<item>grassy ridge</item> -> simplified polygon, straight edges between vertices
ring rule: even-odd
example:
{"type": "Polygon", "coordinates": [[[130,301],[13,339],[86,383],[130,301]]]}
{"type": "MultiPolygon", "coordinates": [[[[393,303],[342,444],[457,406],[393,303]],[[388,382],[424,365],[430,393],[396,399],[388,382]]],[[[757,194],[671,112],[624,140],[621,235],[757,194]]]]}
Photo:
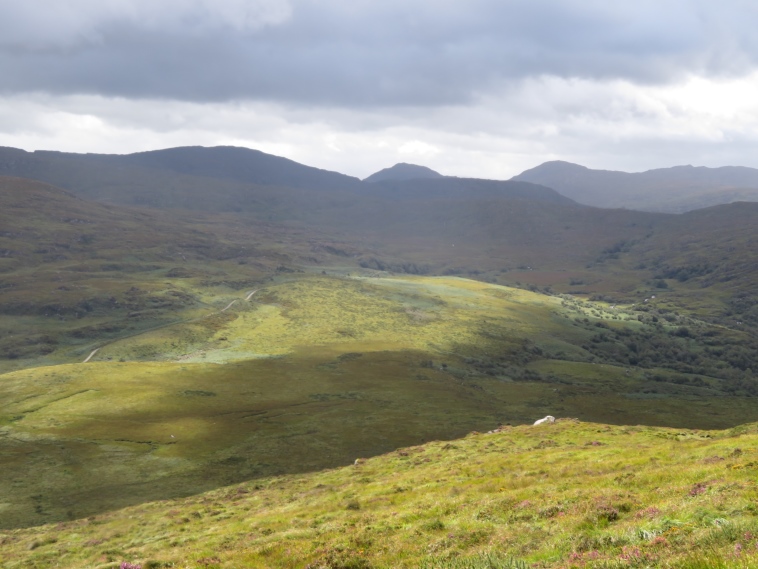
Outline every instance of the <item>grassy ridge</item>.
{"type": "Polygon", "coordinates": [[[554,425],[509,427],[492,434],[476,434],[451,442],[432,442],[357,462],[354,466],[305,475],[291,475],[261,479],[181,500],[156,502],[76,521],[0,533],[4,569],[23,567],[117,567],[124,562],[150,567],[274,567],[349,568],[416,567],[754,567],[758,562],[758,534],[756,473],[758,436],[754,425],[722,432],[648,427],[619,427],[563,419],[554,425]]]}

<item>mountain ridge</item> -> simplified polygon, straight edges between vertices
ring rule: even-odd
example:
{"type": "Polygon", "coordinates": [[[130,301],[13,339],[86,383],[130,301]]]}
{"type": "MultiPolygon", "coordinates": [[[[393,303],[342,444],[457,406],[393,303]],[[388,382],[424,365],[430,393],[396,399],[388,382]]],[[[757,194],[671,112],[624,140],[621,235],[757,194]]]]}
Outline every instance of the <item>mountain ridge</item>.
{"type": "Polygon", "coordinates": [[[549,161],[525,171],[511,179],[531,182],[546,185],[582,204],[600,207],[623,207],[634,209],[672,213],[681,213],[715,205],[740,201],[758,201],[758,169],[741,166],[727,166],[712,168],[702,166],[682,165],[633,173],[611,170],[593,169],[566,161],[549,161]]]}
{"type": "MultiPolygon", "coordinates": [[[[342,192],[344,196],[376,191],[377,186],[432,189],[434,184],[449,191],[455,185],[464,192],[477,185],[502,183],[506,181],[444,176],[424,166],[402,163],[375,173],[364,180],[342,174],[305,165],[257,150],[231,146],[187,146],[121,155],[113,154],[81,154],[42,150],[30,152],[10,147],[0,147],[0,174],[35,179],[72,191],[78,195],[100,201],[136,205],[217,211],[236,211],[249,208],[251,200],[260,202],[258,209],[302,198],[304,192],[342,192]]],[[[740,166],[713,168],[684,165],[635,173],[594,169],[564,161],[550,161],[525,171],[507,181],[526,182],[549,188],[580,204],[604,208],[623,208],[657,212],[678,213],[736,201],[758,201],[758,169],[740,166]]]]}
{"type": "MultiPolygon", "coordinates": [[[[10,155],[19,158],[26,158],[25,163],[30,165],[37,159],[51,158],[56,162],[71,161],[119,166],[130,165],[146,168],[170,170],[180,174],[231,179],[240,182],[262,185],[319,188],[327,187],[333,189],[354,188],[361,180],[340,173],[304,165],[286,158],[243,147],[229,146],[187,146],[125,154],[72,153],[44,150],[28,152],[10,147],[0,147],[0,170],[9,170],[10,166],[6,156],[10,155]]],[[[21,177],[35,177],[27,175],[21,177]]]]}
{"type": "MultiPolygon", "coordinates": [[[[518,187],[520,198],[546,199],[549,193],[554,200],[570,201],[548,188],[534,186],[531,196],[522,182],[483,180],[438,176],[412,180],[391,179],[367,182],[338,173],[303,165],[288,159],[253,150],[236,147],[196,147],[183,147],[125,155],[99,154],[78,154],[49,151],[28,152],[10,147],[0,147],[0,174],[38,180],[70,191],[81,197],[102,202],[170,209],[210,211],[250,212],[280,220],[286,218],[297,219],[332,204],[341,209],[368,196],[381,196],[389,188],[404,184],[407,190],[421,189],[433,191],[436,184],[450,195],[460,191],[459,198],[481,193],[483,188],[508,190],[518,187]]],[[[509,191],[491,195],[507,199],[509,191]]]]}

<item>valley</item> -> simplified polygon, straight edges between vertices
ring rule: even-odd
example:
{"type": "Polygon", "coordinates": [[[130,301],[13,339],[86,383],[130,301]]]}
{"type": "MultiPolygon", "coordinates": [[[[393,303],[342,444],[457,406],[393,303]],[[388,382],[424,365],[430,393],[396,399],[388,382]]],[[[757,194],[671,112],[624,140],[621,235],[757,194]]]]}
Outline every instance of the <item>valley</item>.
{"type": "Polygon", "coordinates": [[[407,1],[215,0],[0,1],[0,569],[758,569],[758,90],[758,5],[750,2],[407,1]]]}
{"type": "MultiPolygon", "coordinates": [[[[240,153],[215,149],[207,164],[201,150],[175,149],[166,155],[132,157],[127,165],[118,157],[56,158],[43,171],[67,190],[26,178],[0,177],[0,450],[0,546],[14,552],[3,568],[54,566],[54,550],[71,559],[60,566],[154,558],[156,568],[177,558],[219,559],[187,566],[236,567],[242,557],[187,549],[172,557],[126,529],[134,545],[103,549],[94,533],[74,550],[50,540],[55,527],[65,532],[93,520],[120,525],[118,513],[169,506],[180,513],[214,497],[333,476],[349,487],[351,464],[383,464],[398,449],[465,445],[468,461],[484,460],[476,431],[542,450],[527,426],[545,415],[558,416],[561,448],[570,442],[569,424],[586,433],[635,433],[635,447],[662,457],[658,439],[731,440],[739,426],[758,421],[756,305],[756,203],[725,204],[677,215],[583,206],[542,185],[432,176],[363,182],[333,173],[300,169],[256,154],[256,168],[237,164],[240,153]]],[[[249,538],[255,546],[234,546],[262,567],[271,554],[274,566],[353,567],[439,565],[444,559],[475,558],[501,539],[520,558],[564,559],[568,554],[555,544],[533,555],[526,542],[475,524],[486,538],[405,554],[374,551],[364,565],[351,565],[338,549],[287,552],[268,538],[284,530],[262,509],[257,524],[272,531],[249,538]]],[[[460,528],[447,514],[418,523],[422,536],[435,524],[460,528]]],[[[644,511],[653,498],[634,497],[628,511],[644,511]]],[[[594,550],[573,546],[573,553],[627,547],[599,541],[594,550]]],[[[347,502],[375,499],[351,489],[347,502]]],[[[323,547],[338,547],[335,536],[325,530],[323,547]]],[[[503,506],[510,511],[527,498],[519,495],[503,506]]],[[[266,503],[280,505],[289,498],[271,494],[266,503]]],[[[219,507],[237,517],[231,503],[219,507]]]]}

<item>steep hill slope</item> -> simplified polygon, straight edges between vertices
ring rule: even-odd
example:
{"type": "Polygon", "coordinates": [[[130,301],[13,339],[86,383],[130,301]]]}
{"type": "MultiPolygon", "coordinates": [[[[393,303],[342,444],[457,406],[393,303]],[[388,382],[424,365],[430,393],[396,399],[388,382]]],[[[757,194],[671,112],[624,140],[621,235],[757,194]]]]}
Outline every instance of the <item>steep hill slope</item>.
{"type": "Polygon", "coordinates": [[[548,186],[581,203],[598,207],[623,207],[632,209],[678,213],[711,206],[738,201],[758,201],[758,170],[744,167],[726,167],[716,168],[681,166],[636,173],[590,169],[579,165],[560,161],[546,162],[511,179],[531,182],[548,186]]]}
{"type": "MultiPolygon", "coordinates": [[[[362,266],[398,270],[392,259],[403,259],[416,265],[418,272],[479,275],[483,278],[498,278],[515,271],[566,271],[566,280],[573,271],[582,271],[607,248],[613,246],[621,237],[640,238],[665,219],[662,215],[620,210],[601,210],[564,202],[564,198],[553,199],[554,192],[546,189],[545,199],[502,198],[502,190],[464,193],[437,191],[415,191],[416,183],[408,183],[412,188],[383,188],[368,208],[359,207],[348,212],[343,223],[346,231],[359,232],[377,253],[371,255],[382,263],[362,266]]],[[[369,257],[360,260],[372,263],[369,257]]],[[[376,183],[382,188],[387,183],[376,183]]]]}

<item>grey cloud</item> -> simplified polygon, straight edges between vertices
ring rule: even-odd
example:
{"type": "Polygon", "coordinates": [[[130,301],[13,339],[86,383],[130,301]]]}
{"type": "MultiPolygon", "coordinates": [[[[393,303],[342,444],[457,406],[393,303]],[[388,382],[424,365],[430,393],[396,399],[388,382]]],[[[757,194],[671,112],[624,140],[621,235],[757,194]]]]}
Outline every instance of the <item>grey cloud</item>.
{"type": "Polygon", "coordinates": [[[270,25],[277,25],[290,18],[291,10],[288,0],[162,0],[158,2],[151,0],[68,0],[64,3],[54,0],[27,0],[23,3],[12,0],[0,0],[0,49],[14,53],[67,52],[107,45],[111,28],[125,25],[135,29],[150,30],[182,36],[198,36],[230,29],[237,33],[249,33],[270,25]]]}
{"type": "Polygon", "coordinates": [[[425,106],[463,104],[496,87],[531,76],[549,75],[595,79],[624,78],[635,82],[665,83],[688,73],[737,74],[749,72],[758,62],[758,38],[753,30],[758,8],[746,0],[673,0],[666,2],[647,0],[623,3],[594,0],[382,0],[291,0],[166,0],[162,2],[143,0],[78,0],[66,3],[70,12],[61,11],[59,1],[0,2],[0,88],[6,94],[37,91],[59,94],[89,93],[132,98],[160,98],[194,101],[264,100],[298,104],[350,106],[425,106]]]}

